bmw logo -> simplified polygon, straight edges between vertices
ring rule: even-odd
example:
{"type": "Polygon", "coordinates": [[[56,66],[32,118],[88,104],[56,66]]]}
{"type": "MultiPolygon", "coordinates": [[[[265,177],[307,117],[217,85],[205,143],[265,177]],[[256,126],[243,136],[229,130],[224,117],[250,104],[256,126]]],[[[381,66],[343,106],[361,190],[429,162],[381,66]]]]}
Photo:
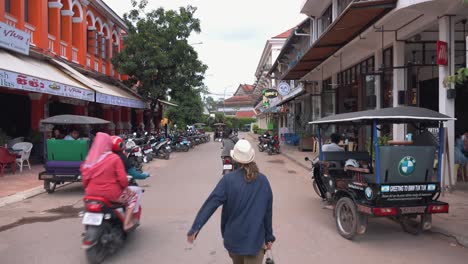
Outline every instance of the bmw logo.
{"type": "Polygon", "coordinates": [[[365,189],[365,194],[367,199],[370,200],[373,198],[373,192],[372,188],[368,187],[365,189]]]}
{"type": "Polygon", "coordinates": [[[410,156],[407,156],[400,160],[398,167],[398,170],[401,176],[409,176],[414,172],[416,165],[416,161],[414,157],[410,156]]]}

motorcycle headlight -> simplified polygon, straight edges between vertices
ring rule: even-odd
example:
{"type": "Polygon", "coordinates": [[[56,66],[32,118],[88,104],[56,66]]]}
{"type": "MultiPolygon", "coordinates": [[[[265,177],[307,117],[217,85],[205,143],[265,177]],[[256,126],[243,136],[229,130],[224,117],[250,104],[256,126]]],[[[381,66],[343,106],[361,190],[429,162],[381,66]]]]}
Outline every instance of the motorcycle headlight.
{"type": "Polygon", "coordinates": [[[373,191],[371,187],[367,187],[365,190],[365,195],[368,200],[372,200],[373,196],[374,196],[373,191]]]}

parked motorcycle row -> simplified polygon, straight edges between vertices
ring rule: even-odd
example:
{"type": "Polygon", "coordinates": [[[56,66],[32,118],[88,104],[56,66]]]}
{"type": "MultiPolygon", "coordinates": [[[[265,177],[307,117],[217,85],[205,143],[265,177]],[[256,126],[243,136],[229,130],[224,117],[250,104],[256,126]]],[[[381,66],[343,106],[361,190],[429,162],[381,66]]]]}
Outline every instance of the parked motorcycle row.
{"type": "Polygon", "coordinates": [[[210,135],[196,132],[177,134],[152,133],[145,132],[145,134],[139,137],[135,133],[128,135],[120,135],[125,141],[126,151],[129,155],[128,158],[132,165],[137,169],[141,169],[143,163],[151,162],[154,158],[169,160],[172,152],[187,152],[195,146],[210,141],[210,135]]]}
{"type": "MultiPolygon", "coordinates": [[[[87,259],[89,263],[102,263],[106,257],[112,254],[123,245],[126,239],[128,232],[132,231],[125,232],[123,228],[125,216],[125,205],[112,203],[101,197],[95,197],[87,196],[84,198],[85,206],[85,210],[82,214],[85,231],[83,234],[82,248],[86,250],[87,259]]],[[[149,162],[155,158],[169,159],[172,151],[187,152],[195,146],[210,141],[210,135],[197,132],[192,132],[175,135],[153,134],[147,132],[139,138],[136,133],[129,135],[123,135],[119,136],[125,141],[125,151],[129,154],[128,158],[137,171],[141,172],[143,163],[149,162]]],[[[138,186],[137,182],[132,176],[128,176],[129,182],[129,186],[138,186]]],[[[139,222],[142,212],[141,205],[134,217],[139,222]]]]}
{"type": "Polygon", "coordinates": [[[280,152],[280,143],[278,135],[270,136],[272,135],[266,134],[262,134],[264,135],[258,137],[259,141],[258,146],[259,152],[263,152],[267,151],[268,155],[279,154],[280,152]]]}

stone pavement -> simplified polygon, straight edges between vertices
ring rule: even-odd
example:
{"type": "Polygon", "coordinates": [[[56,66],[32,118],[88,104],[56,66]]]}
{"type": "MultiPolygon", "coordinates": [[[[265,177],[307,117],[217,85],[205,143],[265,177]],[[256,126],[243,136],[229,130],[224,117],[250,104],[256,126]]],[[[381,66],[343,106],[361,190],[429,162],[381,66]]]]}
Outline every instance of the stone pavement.
{"type": "MultiPolygon", "coordinates": [[[[448,214],[437,214],[433,216],[433,225],[432,232],[440,233],[453,238],[457,240],[457,242],[465,247],[468,247],[468,184],[462,183],[456,186],[455,191],[451,192],[447,192],[442,195],[439,200],[441,201],[448,202],[450,207],[448,214]]],[[[281,154],[297,164],[305,168],[311,170],[311,163],[304,160],[305,156],[313,159],[317,157],[319,153],[307,152],[300,152],[296,146],[285,145],[281,145],[281,154]]],[[[259,138],[254,134],[249,135],[256,141],[259,138]]]]}
{"type": "Polygon", "coordinates": [[[43,182],[38,180],[38,174],[44,169],[42,165],[33,165],[30,170],[26,167],[23,168],[23,172],[20,172],[18,167],[15,174],[13,174],[9,171],[2,176],[4,177],[0,177],[0,199],[21,192],[41,186],[43,186],[43,182]]]}

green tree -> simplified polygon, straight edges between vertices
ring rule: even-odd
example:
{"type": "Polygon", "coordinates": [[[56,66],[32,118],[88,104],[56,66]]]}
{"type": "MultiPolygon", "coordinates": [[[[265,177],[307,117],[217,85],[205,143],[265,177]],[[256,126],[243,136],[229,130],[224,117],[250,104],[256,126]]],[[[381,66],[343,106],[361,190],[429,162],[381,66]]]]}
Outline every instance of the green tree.
{"type": "Polygon", "coordinates": [[[128,35],[125,39],[125,48],[112,59],[112,63],[119,73],[130,76],[126,84],[133,87],[137,85],[138,93],[150,103],[152,115],[155,111],[160,111],[159,99],[165,100],[168,95],[177,100],[183,106],[193,104],[199,104],[193,102],[191,96],[201,99],[199,94],[207,90],[204,86],[204,74],[208,68],[198,58],[198,54],[188,42],[188,38],[193,32],[200,33],[200,20],[194,17],[197,8],[191,6],[181,7],[177,11],[160,8],[149,12],[144,11],[149,0],[132,0],[132,9],[123,16],[128,28],[128,35]],[[183,102],[186,97],[190,102],[183,102]],[[184,93],[187,97],[179,96],[184,93]]]}
{"type": "Polygon", "coordinates": [[[209,96],[205,98],[205,105],[210,111],[217,110],[218,103],[212,98],[214,97],[209,96]]]}
{"type": "Polygon", "coordinates": [[[165,116],[173,123],[180,125],[190,125],[198,122],[202,122],[203,108],[203,102],[199,90],[193,89],[185,90],[181,89],[173,92],[172,100],[178,104],[178,107],[171,107],[166,110],[165,116]]]}

